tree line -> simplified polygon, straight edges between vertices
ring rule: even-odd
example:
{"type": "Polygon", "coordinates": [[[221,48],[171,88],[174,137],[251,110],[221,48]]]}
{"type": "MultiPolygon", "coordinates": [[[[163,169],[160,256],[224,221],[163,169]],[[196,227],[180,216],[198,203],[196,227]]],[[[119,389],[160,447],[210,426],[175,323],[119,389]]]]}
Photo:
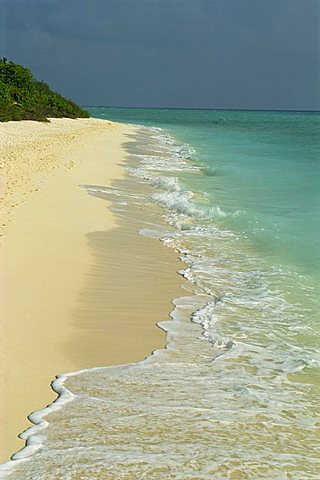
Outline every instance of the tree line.
{"type": "Polygon", "coordinates": [[[0,61],[0,121],[4,122],[12,120],[27,120],[48,121],[48,117],[62,118],[60,117],[75,118],[86,118],[90,116],[88,112],[84,110],[72,101],[63,97],[57,92],[52,91],[47,83],[37,81],[33,76],[32,72],[27,68],[3,58],[0,61]]]}

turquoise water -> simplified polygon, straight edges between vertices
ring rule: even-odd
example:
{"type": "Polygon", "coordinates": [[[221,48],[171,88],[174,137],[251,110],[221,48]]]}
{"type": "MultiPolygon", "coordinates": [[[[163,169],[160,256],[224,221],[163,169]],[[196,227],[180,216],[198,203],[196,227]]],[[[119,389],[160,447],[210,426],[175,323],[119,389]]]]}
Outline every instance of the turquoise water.
{"type": "MultiPolygon", "coordinates": [[[[166,333],[167,347],[136,364],[87,370],[58,379],[53,387],[62,396],[46,417],[48,426],[23,434],[30,442],[30,461],[23,464],[27,451],[18,454],[8,478],[28,480],[117,479],[240,480],[297,480],[320,479],[320,368],[319,203],[320,195],[319,114],[275,112],[117,109],[91,108],[92,116],[140,125],[126,143],[129,177],[110,186],[87,186],[88,193],[112,201],[114,215],[122,218],[133,208],[140,213],[144,223],[139,233],[162,241],[166,247],[175,249],[182,261],[180,274],[187,280],[184,284],[185,295],[173,300],[172,320],[158,324],[166,333]]],[[[38,421],[46,412],[39,413],[38,421]]]]}
{"type": "MultiPolygon", "coordinates": [[[[132,175],[152,186],[154,192],[146,199],[162,206],[166,220],[175,230],[158,234],[165,245],[176,249],[188,267],[180,273],[193,285],[193,297],[188,299],[191,321],[202,328],[201,337],[211,345],[211,354],[197,344],[198,332],[190,335],[179,302],[173,316],[178,325],[162,325],[168,332],[169,343],[179,352],[180,362],[187,355],[198,368],[209,355],[214,363],[203,375],[203,382],[212,385],[216,403],[220,406],[214,414],[216,423],[221,416],[225,421],[223,434],[216,425],[212,432],[216,441],[211,453],[219,459],[225,447],[230,458],[236,457],[241,467],[239,472],[231,459],[224,474],[220,463],[212,478],[318,478],[320,451],[319,447],[320,335],[320,118],[319,113],[128,109],[96,108],[90,111],[95,116],[144,126],[131,153],[139,162],[139,166],[131,171],[132,175]],[[236,436],[238,447],[228,445],[225,435],[236,436]],[[250,462],[250,457],[255,457],[255,467],[250,462]],[[234,410],[235,398],[240,410],[234,410]],[[205,302],[201,301],[203,294],[208,296],[205,302]],[[234,435],[234,428],[243,434],[234,435]]],[[[177,371],[175,379],[182,389],[187,389],[180,377],[177,371]]],[[[145,230],[143,234],[156,236],[155,232],[145,230]]],[[[194,426],[191,422],[189,426],[192,433],[194,426]]]]}
{"type": "Polygon", "coordinates": [[[320,274],[320,250],[319,246],[320,226],[320,113],[192,110],[175,110],[95,108],[90,111],[95,116],[102,118],[106,117],[118,121],[162,127],[180,141],[196,149],[191,155],[192,161],[201,166],[203,175],[193,176],[183,179],[191,190],[206,194],[206,200],[213,206],[219,206],[228,213],[240,211],[239,216],[229,218],[225,222],[228,227],[248,237],[260,251],[272,261],[297,266],[303,271],[318,278],[320,274]]]}
{"type": "MultiPolygon", "coordinates": [[[[250,423],[255,447],[238,437],[239,443],[253,455],[265,447],[278,460],[277,445],[281,437],[294,466],[291,470],[282,458],[274,471],[271,459],[264,471],[265,458],[257,456],[262,471],[246,468],[249,464],[245,454],[240,455],[240,462],[245,472],[233,477],[231,464],[227,474],[232,478],[290,478],[290,470],[294,478],[316,478],[319,471],[319,432],[320,354],[320,243],[320,113],[235,111],[112,109],[95,108],[91,110],[94,116],[151,127],[142,129],[145,144],[138,147],[135,155],[141,164],[132,174],[153,186],[155,191],[149,199],[162,206],[168,223],[175,228],[175,232],[159,235],[165,244],[178,250],[188,267],[182,273],[194,286],[194,299],[205,294],[209,296],[206,303],[193,306],[191,320],[203,328],[202,336],[211,344],[215,366],[223,371],[223,379],[213,375],[216,391],[230,389],[230,396],[218,395],[221,408],[217,415],[230,408],[238,391],[245,399],[237,415],[231,414],[226,419],[237,428],[250,423]]],[[[174,346],[184,338],[187,327],[180,324],[179,334],[170,335],[170,327],[165,327],[174,346]]],[[[203,363],[194,337],[188,338],[189,351],[198,352],[197,362],[203,363]]],[[[217,440],[221,450],[225,438],[218,435],[217,440]]],[[[229,451],[231,456],[237,453],[232,447],[229,451]]],[[[178,308],[174,318],[180,318],[178,308]]],[[[233,428],[226,429],[231,436],[233,428]]]]}

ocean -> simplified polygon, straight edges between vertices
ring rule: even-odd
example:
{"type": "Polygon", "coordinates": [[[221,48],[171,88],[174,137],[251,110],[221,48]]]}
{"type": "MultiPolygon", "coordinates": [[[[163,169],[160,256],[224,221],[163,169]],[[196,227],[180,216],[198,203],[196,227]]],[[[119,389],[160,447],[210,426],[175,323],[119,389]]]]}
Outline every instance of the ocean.
{"type": "MultiPolygon", "coordinates": [[[[138,134],[127,142],[129,182],[118,182],[115,188],[87,188],[90,194],[112,199],[115,211],[130,208],[130,204],[161,208],[161,221],[147,221],[139,233],[151,237],[176,251],[182,261],[180,275],[185,278],[185,295],[173,300],[172,320],[158,324],[166,332],[167,346],[137,364],[87,370],[56,381],[55,387],[65,405],[49,415],[47,429],[35,428],[29,449],[36,452],[31,461],[18,463],[11,479],[59,479],[220,479],[318,479],[320,470],[320,320],[320,117],[319,113],[156,109],[130,109],[91,107],[91,116],[139,125],[138,134]]],[[[29,452],[25,450],[15,458],[23,458],[29,452]]]]}

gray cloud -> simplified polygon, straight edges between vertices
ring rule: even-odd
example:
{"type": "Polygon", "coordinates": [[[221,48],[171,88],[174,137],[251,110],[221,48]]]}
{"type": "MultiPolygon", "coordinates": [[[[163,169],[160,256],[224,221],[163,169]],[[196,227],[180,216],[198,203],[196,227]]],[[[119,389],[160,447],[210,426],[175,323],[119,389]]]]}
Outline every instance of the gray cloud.
{"type": "Polygon", "coordinates": [[[163,106],[174,107],[320,109],[319,0],[81,0],[0,0],[2,55],[29,66],[38,78],[45,80],[62,93],[83,104],[100,104],[126,106],[163,106]]]}

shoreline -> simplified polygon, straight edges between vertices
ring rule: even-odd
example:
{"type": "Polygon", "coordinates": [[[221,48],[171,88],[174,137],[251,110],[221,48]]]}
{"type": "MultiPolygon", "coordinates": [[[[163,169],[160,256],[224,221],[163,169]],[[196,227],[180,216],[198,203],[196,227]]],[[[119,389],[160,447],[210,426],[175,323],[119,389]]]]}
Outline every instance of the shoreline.
{"type": "Polygon", "coordinates": [[[126,153],[122,145],[135,127],[96,119],[82,120],[57,119],[47,126],[30,121],[4,125],[5,133],[9,131],[7,150],[9,186],[6,199],[11,202],[14,196],[16,200],[14,216],[5,202],[6,224],[1,243],[1,262],[4,266],[1,282],[2,314],[1,336],[4,347],[1,353],[2,373],[1,390],[4,424],[0,445],[2,451],[1,462],[23,447],[23,442],[15,437],[30,425],[26,417],[32,412],[41,410],[56,399],[49,383],[60,373],[133,362],[140,360],[165,344],[164,333],[154,323],[169,318],[170,300],[178,295],[182,279],[173,272],[178,270],[179,263],[174,252],[164,248],[159,242],[139,236],[134,214],[126,226],[107,209],[111,201],[91,196],[82,185],[109,185],[125,176],[124,163],[126,153]],[[126,245],[140,246],[141,252],[134,256],[128,256],[119,264],[119,248],[126,249],[126,245]],[[141,288],[149,292],[149,299],[142,308],[141,288]],[[154,266],[141,266],[141,258],[154,259],[154,266]],[[149,287],[154,268],[158,268],[157,281],[149,287]],[[29,178],[12,182],[24,169],[29,178]],[[21,165],[21,158],[26,158],[26,165],[21,165]]]}

